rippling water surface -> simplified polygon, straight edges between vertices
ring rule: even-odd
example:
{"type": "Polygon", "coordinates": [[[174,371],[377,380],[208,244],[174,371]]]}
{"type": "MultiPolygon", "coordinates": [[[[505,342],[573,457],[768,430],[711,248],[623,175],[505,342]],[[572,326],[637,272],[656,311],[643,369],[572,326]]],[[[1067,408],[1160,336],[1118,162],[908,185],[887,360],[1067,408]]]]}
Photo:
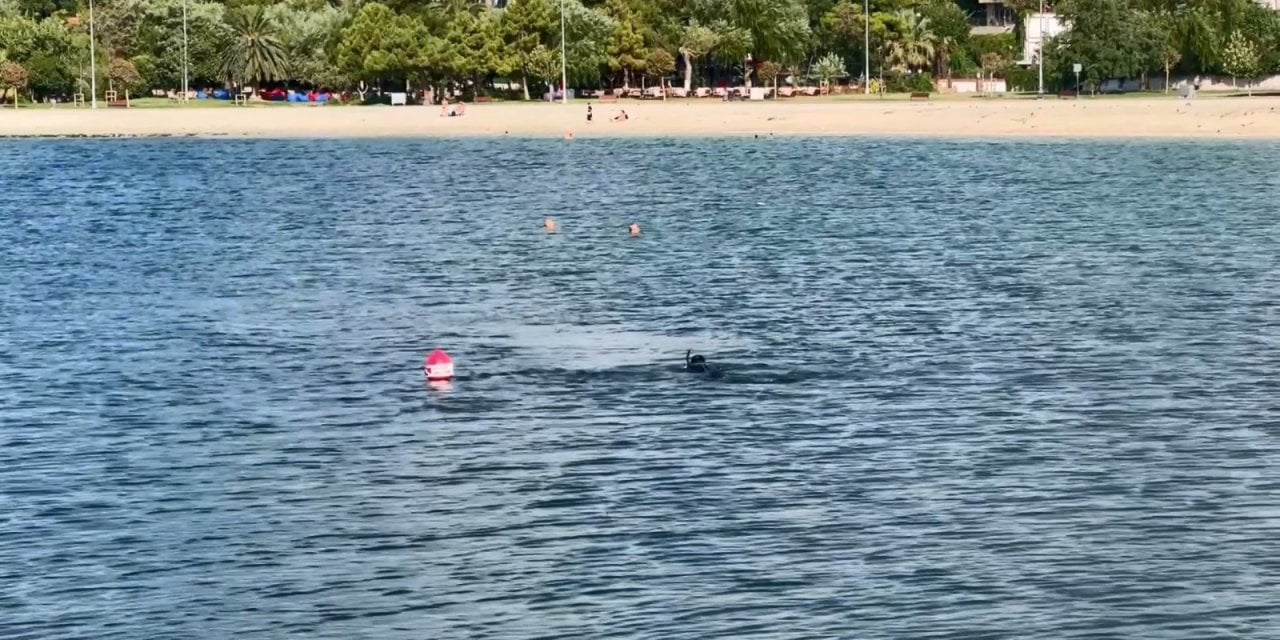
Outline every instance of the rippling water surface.
{"type": "Polygon", "coordinates": [[[1280,638],[1280,221],[1276,146],[1143,143],[961,143],[851,140],[507,141],[37,141],[0,144],[0,638],[740,639],[877,638],[1280,638]],[[436,345],[452,351],[462,377],[448,390],[425,386],[420,362],[436,345]],[[680,373],[685,349],[705,351],[727,374],[709,381],[680,373]],[[542,233],[544,216],[560,219],[563,234],[542,233]]]}

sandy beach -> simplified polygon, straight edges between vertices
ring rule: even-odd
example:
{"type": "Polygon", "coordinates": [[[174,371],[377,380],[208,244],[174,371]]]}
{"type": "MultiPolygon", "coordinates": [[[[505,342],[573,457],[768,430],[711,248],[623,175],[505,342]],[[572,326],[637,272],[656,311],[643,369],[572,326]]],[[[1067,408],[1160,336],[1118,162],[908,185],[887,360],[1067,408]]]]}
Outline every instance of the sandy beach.
{"type": "Polygon", "coordinates": [[[1190,101],[1154,98],[1089,99],[1000,99],[956,98],[930,101],[875,100],[743,103],[692,101],[594,103],[595,122],[586,123],[586,99],[569,104],[470,104],[465,117],[440,117],[438,107],[350,107],[291,105],[244,107],[96,109],[41,106],[0,110],[0,137],[91,136],[300,137],[426,137],[483,136],[560,137],[571,131],[575,137],[806,136],[924,136],[976,138],[1010,137],[1280,139],[1280,100],[1269,98],[1213,98],[1190,101]],[[617,123],[610,118],[621,107],[631,118],[617,123]]]}

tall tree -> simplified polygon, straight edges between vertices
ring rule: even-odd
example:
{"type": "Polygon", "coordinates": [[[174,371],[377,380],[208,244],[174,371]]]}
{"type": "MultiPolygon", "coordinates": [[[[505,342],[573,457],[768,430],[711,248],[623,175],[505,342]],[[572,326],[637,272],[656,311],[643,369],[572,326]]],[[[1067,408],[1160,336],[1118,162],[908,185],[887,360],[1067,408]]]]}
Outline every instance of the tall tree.
{"type": "Polygon", "coordinates": [[[566,59],[567,73],[571,83],[595,82],[599,79],[601,69],[605,68],[609,62],[608,49],[610,37],[616,26],[616,21],[604,10],[584,6],[581,0],[562,0],[561,6],[564,7],[566,18],[566,59]]]}
{"type": "Polygon", "coordinates": [[[334,6],[326,4],[312,8],[301,8],[280,2],[267,8],[269,18],[279,26],[279,39],[286,53],[288,77],[316,86],[329,87],[348,83],[348,78],[333,63],[331,54],[340,42],[342,29],[353,15],[347,6],[334,6]]]}
{"type": "Polygon", "coordinates": [[[1280,71],[1280,12],[1249,2],[1240,20],[1238,30],[1242,32],[1247,39],[1253,42],[1259,56],[1257,73],[1262,74],[1280,71]]]}
{"type": "Polygon", "coordinates": [[[1189,62],[1191,67],[1206,72],[1218,64],[1220,43],[1222,39],[1215,16],[1206,7],[1184,4],[1177,7],[1174,12],[1174,38],[1185,61],[1189,62]]]}
{"type": "Polygon", "coordinates": [[[446,26],[438,52],[439,71],[452,80],[468,82],[476,91],[481,88],[483,78],[494,72],[510,72],[510,66],[506,61],[502,37],[497,17],[487,10],[476,13],[465,11],[454,12],[446,26]]]}
{"type": "MultiPolygon", "coordinates": [[[[560,56],[558,51],[554,51],[542,45],[538,45],[527,55],[525,64],[529,75],[542,81],[549,87],[555,86],[559,80],[561,68],[560,56]]],[[[526,96],[528,91],[526,83],[526,96]]]]}
{"type": "Polygon", "coordinates": [[[33,100],[72,90],[73,82],[71,70],[76,59],[71,32],[64,20],[57,18],[36,19],[17,15],[0,16],[0,61],[5,59],[21,65],[26,74],[25,88],[33,100]]]}
{"type": "Polygon", "coordinates": [[[95,3],[94,19],[95,23],[95,34],[105,53],[110,56],[126,58],[140,53],[138,39],[141,27],[148,11],[148,0],[103,0],[95,3]]]}
{"type": "Polygon", "coordinates": [[[952,0],[928,0],[920,5],[919,10],[922,17],[927,20],[930,30],[934,35],[934,57],[933,64],[935,76],[951,76],[951,58],[954,53],[967,49],[970,36],[969,15],[952,0]]]}
{"type": "MultiPolygon", "coordinates": [[[[510,64],[521,79],[525,100],[529,100],[529,78],[534,77],[547,82],[552,79],[543,76],[540,66],[545,64],[545,56],[552,54],[550,48],[558,43],[558,12],[554,12],[548,0],[520,0],[510,4],[503,13],[501,22],[503,38],[510,64]]],[[[559,62],[557,55],[556,68],[558,74],[559,62]]]]}
{"type": "Polygon", "coordinates": [[[632,73],[644,71],[647,53],[640,27],[625,0],[607,0],[606,9],[616,22],[610,39],[609,50],[609,67],[613,72],[621,75],[623,88],[630,87],[632,73]]]}
{"type": "Polygon", "coordinates": [[[1160,32],[1159,22],[1153,15],[1135,8],[1126,0],[1064,0],[1060,8],[1061,13],[1071,25],[1071,29],[1054,40],[1063,54],[1055,58],[1059,65],[1055,74],[1060,78],[1071,78],[1071,65],[1078,63],[1084,67],[1083,80],[1095,86],[1109,79],[1145,78],[1149,71],[1159,68],[1165,37],[1160,32]]]}
{"type": "Polygon", "coordinates": [[[699,23],[695,20],[684,28],[680,42],[679,51],[684,61],[684,88],[686,92],[692,91],[693,72],[695,63],[714,49],[717,45],[719,38],[718,34],[710,28],[699,23]]]}
{"type": "MultiPolygon", "coordinates": [[[[173,89],[181,87],[184,62],[183,16],[184,3],[180,0],[150,0],[140,23],[136,41],[134,59],[140,73],[152,86],[173,89]],[[140,58],[147,59],[143,64],[137,64],[140,58]]],[[[220,57],[231,39],[231,32],[226,20],[226,6],[216,2],[187,2],[186,7],[186,60],[191,87],[200,87],[220,80],[220,57]]]]}
{"type": "MultiPolygon", "coordinates": [[[[730,29],[744,32],[750,38],[739,38],[735,44],[746,45],[747,50],[743,56],[743,75],[746,86],[751,87],[754,63],[772,60],[792,65],[802,59],[809,43],[811,32],[805,6],[798,0],[723,0],[727,4],[722,13],[727,16],[730,29]]],[[[722,41],[731,43],[726,34],[722,33],[722,41]]]]}
{"type": "Polygon", "coordinates": [[[9,0],[0,2],[0,14],[19,15],[40,19],[51,17],[60,12],[65,13],[74,13],[77,7],[77,0],[9,0]]]}
{"type": "Polygon", "coordinates": [[[856,68],[861,69],[867,52],[864,51],[864,38],[868,18],[864,11],[861,3],[855,3],[848,0],[839,0],[819,19],[818,34],[818,46],[823,50],[839,55],[846,60],[856,62],[856,68]]]}
{"type": "Polygon", "coordinates": [[[410,16],[398,15],[385,5],[377,2],[364,5],[343,31],[334,55],[340,69],[357,80],[370,83],[377,83],[384,80],[404,82],[431,64],[430,54],[436,49],[436,39],[430,35],[422,22],[410,16]]]}

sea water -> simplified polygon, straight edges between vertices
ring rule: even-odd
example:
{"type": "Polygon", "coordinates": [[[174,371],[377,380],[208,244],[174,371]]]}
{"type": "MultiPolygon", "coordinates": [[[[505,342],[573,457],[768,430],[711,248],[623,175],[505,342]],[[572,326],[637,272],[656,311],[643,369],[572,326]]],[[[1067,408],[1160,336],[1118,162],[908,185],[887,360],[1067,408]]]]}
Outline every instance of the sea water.
{"type": "Polygon", "coordinates": [[[274,141],[270,140],[0,141],[0,638],[742,639],[861,638],[1280,638],[1280,216],[1275,144],[694,139],[674,140],[274,141]],[[453,354],[460,377],[446,390],[424,384],[421,360],[436,346],[453,354]],[[725,369],[711,381],[679,371],[689,348],[725,369]],[[558,220],[562,233],[544,233],[544,217],[558,220]]]}

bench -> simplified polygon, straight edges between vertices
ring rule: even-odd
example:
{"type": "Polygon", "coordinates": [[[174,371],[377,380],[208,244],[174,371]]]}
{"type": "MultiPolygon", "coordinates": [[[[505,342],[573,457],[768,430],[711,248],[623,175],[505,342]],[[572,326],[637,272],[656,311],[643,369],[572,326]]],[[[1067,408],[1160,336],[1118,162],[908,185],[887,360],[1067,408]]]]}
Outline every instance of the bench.
{"type": "Polygon", "coordinates": [[[128,102],[124,100],[108,100],[107,103],[108,108],[128,108],[129,106],[128,102]]]}
{"type": "Polygon", "coordinates": [[[1059,92],[1059,97],[1064,99],[1069,98],[1073,98],[1078,97],[1077,92],[1073,90],[1063,90],[1059,92]]]}
{"type": "Polygon", "coordinates": [[[598,97],[598,101],[604,103],[614,103],[618,102],[618,96],[615,94],[603,94],[598,97]]]}
{"type": "Polygon", "coordinates": [[[928,100],[930,95],[929,93],[925,92],[912,92],[909,97],[910,100],[928,100]]]}
{"type": "Polygon", "coordinates": [[[492,97],[483,95],[477,95],[474,100],[475,103],[492,103],[492,97]]]}

